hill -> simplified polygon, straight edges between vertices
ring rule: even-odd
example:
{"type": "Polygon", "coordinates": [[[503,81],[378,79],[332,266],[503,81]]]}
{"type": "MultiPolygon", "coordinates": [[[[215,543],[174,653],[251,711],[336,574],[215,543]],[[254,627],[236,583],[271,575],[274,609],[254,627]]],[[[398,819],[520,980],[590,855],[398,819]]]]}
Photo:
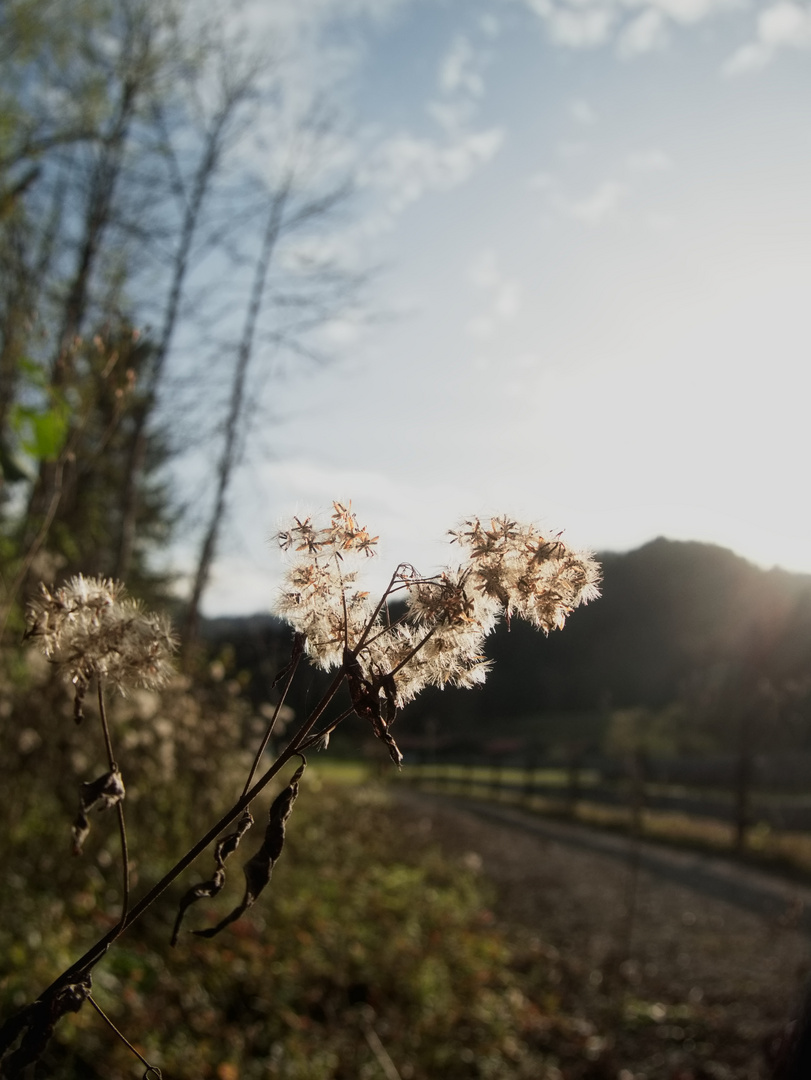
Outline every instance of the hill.
{"type": "MultiPolygon", "coordinates": [[[[519,621],[500,627],[488,642],[488,655],[496,662],[485,686],[476,691],[427,691],[398,720],[401,732],[416,735],[441,726],[444,733],[475,740],[515,734],[543,714],[548,731],[578,723],[592,740],[611,709],[639,707],[656,710],[712,685],[736,685],[746,694],[754,687],[795,688],[794,705],[804,707],[805,687],[811,668],[811,576],[759,568],[726,549],[705,543],[674,541],[660,537],[631,552],[600,554],[604,572],[602,599],[574,613],[563,631],[546,637],[519,621]]],[[[266,699],[271,678],[284,661],[286,632],[271,616],[211,621],[207,635],[214,645],[231,644],[234,664],[249,671],[251,692],[258,701],[266,699]]],[[[319,676],[313,672],[303,693],[312,694],[319,676]]],[[[300,688],[297,705],[304,705],[300,688]]]]}

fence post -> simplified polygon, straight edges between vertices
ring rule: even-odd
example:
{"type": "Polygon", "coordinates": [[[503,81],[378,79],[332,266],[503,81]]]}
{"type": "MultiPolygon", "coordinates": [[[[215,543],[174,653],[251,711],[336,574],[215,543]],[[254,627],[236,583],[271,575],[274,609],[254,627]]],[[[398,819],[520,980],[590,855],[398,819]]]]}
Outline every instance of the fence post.
{"type": "Polygon", "coordinates": [[[576,817],[577,807],[581,798],[581,756],[579,747],[571,745],[568,749],[568,815],[572,818],[576,817]]]}
{"type": "Polygon", "coordinates": [[[524,798],[526,804],[530,806],[535,789],[535,772],[537,765],[535,753],[529,753],[526,759],[525,769],[524,798]]]}
{"type": "Polygon", "coordinates": [[[738,751],[734,777],[734,835],[733,846],[736,853],[741,854],[745,851],[750,820],[751,787],[753,776],[753,767],[750,734],[751,736],[748,710],[744,710],[739,719],[738,730],[738,751]]]}
{"type": "Polygon", "coordinates": [[[631,782],[630,793],[631,808],[630,826],[633,836],[639,836],[643,833],[644,813],[646,798],[647,766],[647,756],[643,747],[638,746],[634,749],[631,759],[631,782]]]}

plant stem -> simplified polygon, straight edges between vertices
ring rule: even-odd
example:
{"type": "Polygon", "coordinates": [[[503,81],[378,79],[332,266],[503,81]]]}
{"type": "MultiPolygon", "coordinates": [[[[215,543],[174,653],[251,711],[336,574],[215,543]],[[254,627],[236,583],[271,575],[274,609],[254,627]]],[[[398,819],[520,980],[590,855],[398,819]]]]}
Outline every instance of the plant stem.
{"type": "Polygon", "coordinates": [[[291,685],[300,661],[302,652],[298,653],[291,661],[282,691],[262,741],[255,756],[250,772],[243,788],[243,797],[249,789],[271,736],[279,714],[291,685]]]}
{"type": "MultiPolygon", "coordinates": [[[[116,805],[122,856],[122,911],[118,926],[124,926],[129,906],[130,888],[130,867],[123,805],[123,801],[119,800],[116,805]]],[[[117,764],[115,760],[105,708],[102,679],[98,675],[97,680],[97,690],[99,711],[109,765],[111,772],[117,771],[117,764]]]]}
{"type": "Polygon", "coordinates": [[[95,1000],[92,995],[88,994],[87,1000],[117,1036],[129,1049],[147,1068],[146,1076],[153,1072],[157,1078],[161,1078],[161,1073],[159,1069],[148,1062],[129,1041],[101,1008],[95,1000]]]}
{"type": "Polygon", "coordinates": [[[100,717],[107,755],[109,767],[111,771],[115,771],[117,767],[112,746],[104,701],[102,680],[100,676],[97,679],[97,693],[100,717]]]}
{"type": "Polygon", "coordinates": [[[342,721],[346,719],[355,712],[354,706],[350,706],[324,728],[310,735],[300,746],[300,750],[304,751],[310,749],[315,746],[324,738],[329,735],[342,721]]]}
{"type": "Polygon", "coordinates": [[[117,925],[101,938],[81,957],[66,969],[40,996],[38,1000],[42,1000],[58,991],[78,975],[89,972],[111,946],[162,894],[180,875],[184,870],[194,862],[222,831],[233,823],[292,757],[296,756],[309,733],[321,717],[338,691],[345,676],[345,671],[342,665],[321,700],[274,762],[254,784],[186,853],[149,891],[146,895],[127,912],[117,925]]]}

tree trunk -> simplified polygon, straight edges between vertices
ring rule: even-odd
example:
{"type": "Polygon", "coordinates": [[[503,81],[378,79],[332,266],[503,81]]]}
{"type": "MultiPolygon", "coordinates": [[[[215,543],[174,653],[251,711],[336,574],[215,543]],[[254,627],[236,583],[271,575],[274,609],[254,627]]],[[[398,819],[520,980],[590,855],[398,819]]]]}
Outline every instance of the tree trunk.
{"type": "Polygon", "coordinates": [[[158,390],[176,326],[184,284],[189,267],[190,252],[205,198],[220,157],[225,126],[241,96],[234,92],[228,95],[207,135],[204,152],[196,173],[191,196],[187,203],[177,250],[173,262],[172,280],[162,328],[153,362],[148,392],[136,414],[131,451],[124,484],[120,533],[113,576],[121,580],[127,579],[133,556],[139,507],[139,486],[143,475],[148,443],[147,428],[157,401],[158,390]]]}
{"type": "Polygon", "coordinates": [[[209,579],[211,567],[224,517],[228,490],[238,458],[238,440],[240,424],[243,418],[246,377],[253,351],[256,327],[261,308],[267,274],[275,246],[282,228],[284,211],[290,191],[290,181],[284,183],[272,201],[255,270],[251,295],[237,357],[225,430],[225,439],[217,470],[217,482],[213,506],[201,546],[182,636],[187,661],[196,643],[199,626],[199,611],[201,599],[209,579]]]}

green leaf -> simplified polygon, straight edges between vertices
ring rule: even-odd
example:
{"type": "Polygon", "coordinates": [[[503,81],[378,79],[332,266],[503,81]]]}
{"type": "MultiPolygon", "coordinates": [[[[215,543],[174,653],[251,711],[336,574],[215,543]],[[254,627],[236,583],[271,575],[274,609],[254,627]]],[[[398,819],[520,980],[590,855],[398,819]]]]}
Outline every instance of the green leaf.
{"type": "Polygon", "coordinates": [[[64,446],[69,427],[70,411],[66,401],[59,399],[45,410],[18,404],[13,410],[11,416],[11,425],[19,434],[21,447],[25,453],[37,460],[53,461],[57,459],[64,446]]]}

